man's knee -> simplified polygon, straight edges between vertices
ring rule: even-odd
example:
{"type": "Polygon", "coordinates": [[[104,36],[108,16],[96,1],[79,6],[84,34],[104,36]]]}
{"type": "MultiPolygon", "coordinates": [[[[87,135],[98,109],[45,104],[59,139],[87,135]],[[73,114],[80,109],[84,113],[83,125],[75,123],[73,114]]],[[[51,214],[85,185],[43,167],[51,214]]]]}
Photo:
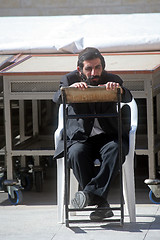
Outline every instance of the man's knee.
{"type": "Polygon", "coordinates": [[[68,155],[69,161],[74,162],[78,162],[82,159],[83,159],[85,155],[85,151],[83,145],[84,144],[75,143],[77,144],[74,144],[70,147],[68,151],[68,155]]]}
{"type": "Polygon", "coordinates": [[[111,153],[113,150],[113,152],[118,151],[119,145],[118,147],[118,142],[114,141],[110,141],[112,142],[109,142],[102,147],[101,150],[104,154],[106,152],[111,153]]]}

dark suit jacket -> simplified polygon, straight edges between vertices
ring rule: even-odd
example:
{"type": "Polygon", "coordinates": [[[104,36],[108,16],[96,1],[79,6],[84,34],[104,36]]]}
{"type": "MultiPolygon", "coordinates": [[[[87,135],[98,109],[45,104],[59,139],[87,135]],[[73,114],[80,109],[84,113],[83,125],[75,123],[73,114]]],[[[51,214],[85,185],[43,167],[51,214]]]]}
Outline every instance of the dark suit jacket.
{"type": "MultiPolygon", "coordinates": [[[[72,119],[68,120],[67,125],[67,139],[68,137],[67,145],[69,146],[78,141],[86,141],[90,135],[93,127],[94,119],[92,118],[81,118],[77,119],[72,119]]],[[[76,114],[80,114],[107,113],[112,113],[117,112],[117,108],[116,103],[106,103],[87,103],[69,104],[68,109],[68,113],[72,115],[76,114]]],[[[117,118],[99,118],[99,123],[103,131],[110,137],[112,141],[118,138],[118,122],[117,118]]],[[[113,74],[108,73],[105,71],[103,71],[101,80],[99,84],[104,84],[108,82],[118,82],[123,89],[122,102],[129,102],[132,100],[132,96],[129,90],[123,87],[123,83],[122,79],[118,76],[113,74]]],[[[60,83],[60,87],[64,86],[65,87],[69,86],[74,83],[81,81],[77,70],[76,70],[64,76],[63,77],[60,83]]],[[[54,158],[61,157],[63,154],[64,147],[63,146],[63,141],[64,140],[60,141],[56,150],[54,158]]],[[[129,123],[127,127],[122,124],[123,129],[122,130],[122,138],[128,145],[129,129],[129,123]]],[[[61,93],[59,89],[53,96],[53,101],[60,104],[62,102],[61,97],[61,93]]],[[[123,124],[123,118],[122,121],[123,124]]]]}

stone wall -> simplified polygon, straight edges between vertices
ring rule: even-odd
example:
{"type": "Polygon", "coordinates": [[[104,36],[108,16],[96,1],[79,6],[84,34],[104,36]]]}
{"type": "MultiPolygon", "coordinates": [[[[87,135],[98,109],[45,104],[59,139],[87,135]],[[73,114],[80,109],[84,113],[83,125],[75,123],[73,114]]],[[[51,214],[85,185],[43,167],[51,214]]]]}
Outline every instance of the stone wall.
{"type": "Polygon", "coordinates": [[[43,16],[66,15],[72,15],[95,14],[117,14],[138,13],[154,13],[160,12],[160,0],[13,0],[0,0],[0,16],[43,16]]]}

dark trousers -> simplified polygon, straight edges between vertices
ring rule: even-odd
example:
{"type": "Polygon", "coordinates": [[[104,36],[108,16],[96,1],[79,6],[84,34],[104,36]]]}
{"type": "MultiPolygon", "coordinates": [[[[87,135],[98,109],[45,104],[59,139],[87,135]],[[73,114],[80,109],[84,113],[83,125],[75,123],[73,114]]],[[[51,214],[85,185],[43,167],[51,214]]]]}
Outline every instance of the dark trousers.
{"type": "MultiPolygon", "coordinates": [[[[119,169],[118,141],[116,139],[112,139],[108,138],[105,134],[101,134],[88,138],[87,142],[78,142],[72,145],[68,150],[68,157],[70,165],[76,178],[77,179],[82,190],[86,191],[107,199],[107,197],[111,182],[114,177],[118,173],[119,169]],[[94,161],[97,157],[101,162],[100,171],[95,175],[95,170],[94,161]]],[[[122,145],[122,161],[124,162],[126,156],[128,152],[128,143],[122,145]]]]}

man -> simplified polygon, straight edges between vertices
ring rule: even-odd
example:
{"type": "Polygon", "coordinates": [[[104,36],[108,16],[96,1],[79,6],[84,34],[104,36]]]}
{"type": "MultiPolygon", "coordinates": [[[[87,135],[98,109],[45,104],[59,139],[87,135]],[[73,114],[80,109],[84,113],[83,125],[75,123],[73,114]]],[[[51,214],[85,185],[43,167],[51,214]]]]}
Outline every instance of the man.
{"type": "MultiPolygon", "coordinates": [[[[118,122],[117,118],[87,118],[83,119],[79,118],[80,119],[71,119],[67,121],[67,135],[68,159],[70,167],[73,169],[73,172],[79,183],[81,190],[76,193],[74,199],[72,199],[72,205],[76,208],[83,208],[90,205],[97,205],[96,210],[90,214],[90,219],[94,221],[101,220],[108,217],[112,217],[113,213],[107,201],[108,193],[113,177],[119,172],[118,147],[118,122]],[[100,158],[101,164],[99,172],[96,174],[94,170],[94,162],[96,158],[100,158]],[[101,210],[102,206],[107,208],[105,210],[101,210]]],[[[133,99],[130,91],[123,87],[123,81],[118,75],[111,74],[104,70],[105,68],[105,61],[98,49],[89,47],[85,49],[79,54],[77,68],[78,69],[64,76],[60,83],[60,87],[74,87],[83,90],[90,85],[96,86],[105,85],[106,91],[110,89],[121,88],[122,102],[129,102],[133,99]]],[[[93,113],[104,113],[111,112],[115,113],[117,109],[116,103],[106,103],[90,103],[68,104],[68,110],[70,114],[93,113]]],[[[123,126],[122,133],[122,151],[123,163],[128,152],[129,128],[123,126]]],[[[55,153],[55,158],[61,157],[64,149],[62,139],[59,143],[55,153]]],[[[57,103],[61,103],[61,93],[59,89],[52,100],[57,103]]]]}

